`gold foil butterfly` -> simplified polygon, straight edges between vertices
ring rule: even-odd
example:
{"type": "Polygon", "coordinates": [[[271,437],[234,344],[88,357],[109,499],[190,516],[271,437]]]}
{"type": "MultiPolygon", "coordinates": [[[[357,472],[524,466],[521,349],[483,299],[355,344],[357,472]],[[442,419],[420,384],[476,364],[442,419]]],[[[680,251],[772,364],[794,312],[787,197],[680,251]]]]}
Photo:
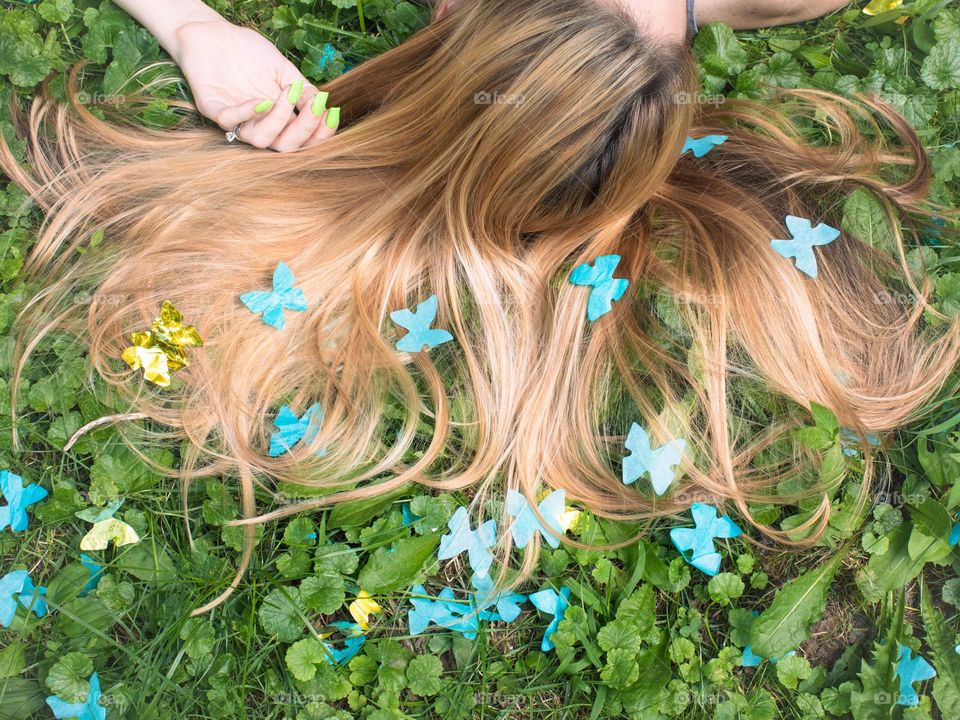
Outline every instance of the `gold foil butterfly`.
{"type": "Polygon", "coordinates": [[[171,373],[189,365],[184,348],[202,346],[203,342],[194,326],[183,324],[181,314],[170,301],[164,301],[161,307],[160,318],[155,318],[149,331],[138,331],[131,334],[132,346],[125,348],[122,353],[122,358],[134,370],[143,369],[145,379],[162,387],[169,386],[171,373]]]}

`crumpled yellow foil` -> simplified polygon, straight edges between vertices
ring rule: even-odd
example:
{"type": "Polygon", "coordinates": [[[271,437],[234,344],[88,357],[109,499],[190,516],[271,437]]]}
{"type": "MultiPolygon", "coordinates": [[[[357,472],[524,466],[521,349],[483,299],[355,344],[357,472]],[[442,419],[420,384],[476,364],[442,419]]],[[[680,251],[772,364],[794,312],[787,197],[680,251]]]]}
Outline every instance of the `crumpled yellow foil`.
{"type": "Polygon", "coordinates": [[[162,387],[170,385],[171,373],[189,365],[185,351],[185,347],[198,347],[204,344],[195,326],[183,324],[181,314],[170,301],[163,301],[161,308],[160,318],[155,318],[149,331],[138,331],[131,334],[132,346],[125,348],[122,353],[122,358],[134,370],[143,369],[145,379],[162,387]]]}

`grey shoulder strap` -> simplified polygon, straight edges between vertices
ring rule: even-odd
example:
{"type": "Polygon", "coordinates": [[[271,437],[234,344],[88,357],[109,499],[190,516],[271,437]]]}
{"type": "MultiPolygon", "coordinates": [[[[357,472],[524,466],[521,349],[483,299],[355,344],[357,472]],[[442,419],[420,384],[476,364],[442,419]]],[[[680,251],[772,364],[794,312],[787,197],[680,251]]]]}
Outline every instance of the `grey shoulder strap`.
{"type": "Polygon", "coordinates": [[[698,32],[695,15],[695,0],[686,0],[687,6],[687,17],[688,31],[691,37],[695,36],[698,32]]]}

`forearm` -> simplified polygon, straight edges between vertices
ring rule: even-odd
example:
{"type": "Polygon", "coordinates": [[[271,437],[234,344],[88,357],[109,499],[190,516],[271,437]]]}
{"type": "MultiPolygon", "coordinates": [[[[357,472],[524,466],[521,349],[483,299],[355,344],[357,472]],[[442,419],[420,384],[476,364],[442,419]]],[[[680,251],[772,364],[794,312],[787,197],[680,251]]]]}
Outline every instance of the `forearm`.
{"type": "Polygon", "coordinates": [[[114,0],[115,4],[123,9],[153,34],[159,42],[176,61],[179,51],[176,31],[186,23],[224,20],[221,16],[201,0],[114,0]]]}
{"type": "Polygon", "coordinates": [[[697,24],[706,24],[712,22],[723,22],[739,29],[745,29],[787,24],[804,21],[825,15],[847,5],[850,0],[697,0],[697,24]]]}

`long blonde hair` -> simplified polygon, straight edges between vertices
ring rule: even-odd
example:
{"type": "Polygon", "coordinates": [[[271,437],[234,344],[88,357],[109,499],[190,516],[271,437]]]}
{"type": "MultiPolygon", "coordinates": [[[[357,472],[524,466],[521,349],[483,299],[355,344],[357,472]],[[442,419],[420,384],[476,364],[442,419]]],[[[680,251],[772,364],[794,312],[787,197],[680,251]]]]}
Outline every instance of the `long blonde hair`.
{"type": "MultiPolygon", "coordinates": [[[[236,586],[249,560],[254,524],[416,483],[439,490],[472,489],[476,516],[514,487],[534,501],[548,485],[602,517],[633,520],[680,510],[693,498],[732,501],[750,523],[750,503],[797,500],[777,494],[776,485],[792,468],[758,462],[763,451],[796,424],[796,414],[773,419],[757,434],[738,422],[734,383],[758,379],[788,403],[825,405],[859,435],[901,426],[944,382],[957,359],[960,330],[950,322],[933,338],[921,326],[928,286],[907,273],[902,226],[928,216],[929,162],[906,120],[876,100],[854,102],[811,89],[783,93],[774,101],[696,105],[696,68],[688,48],[656,41],[622,13],[593,0],[475,0],[440,18],[404,44],[355,68],[324,87],[343,108],[343,130],[321,146],[283,155],[225,143],[221,131],[188,119],[173,131],[154,131],[99,119],[84,108],[37,98],[18,128],[28,141],[26,168],[2,144],[0,165],[47,213],[24,272],[44,287],[20,315],[17,374],[41,338],[54,328],[71,328],[88,343],[92,367],[129,399],[130,406],[190,443],[178,470],[186,488],[193,478],[228,475],[238,478],[248,536],[240,568],[219,602],[236,586]],[[869,190],[886,210],[898,252],[895,257],[848,234],[818,252],[820,277],[810,279],[770,249],[788,213],[839,226],[840,202],[855,187],[869,190]],[[132,332],[148,326],[163,300],[171,300],[206,341],[167,390],[147,385],[118,359],[132,332]],[[681,435],[688,441],[679,485],[662,499],[621,482],[617,464],[632,420],[648,428],[655,445],[681,435]],[[291,266],[310,308],[288,314],[282,332],[266,325],[238,301],[239,293],[265,287],[279,259],[291,266]],[[568,283],[570,268],[611,252],[623,256],[617,273],[632,285],[610,314],[593,323],[586,320],[587,289],[568,283]],[[398,353],[390,311],[412,306],[435,293],[440,303],[437,324],[457,339],[428,353],[398,353]],[[300,413],[319,401],[325,416],[318,437],[275,459],[266,452],[272,420],[281,401],[300,413]],[[323,489],[323,493],[258,515],[253,490],[282,480],[323,489]],[[686,137],[715,133],[730,139],[703,159],[680,153],[686,137]],[[916,293],[912,307],[877,301],[892,285],[916,293]],[[75,253],[97,229],[106,234],[99,253],[75,253]],[[78,287],[92,290],[89,304],[75,301],[78,287]]],[[[831,513],[825,489],[812,483],[805,492],[824,500],[797,533],[816,539],[831,513]]],[[[523,554],[520,579],[534,566],[537,542],[523,554]]],[[[502,568],[511,555],[509,533],[499,533],[502,568]]],[[[770,538],[790,542],[785,533],[758,525],[770,538]]]]}

